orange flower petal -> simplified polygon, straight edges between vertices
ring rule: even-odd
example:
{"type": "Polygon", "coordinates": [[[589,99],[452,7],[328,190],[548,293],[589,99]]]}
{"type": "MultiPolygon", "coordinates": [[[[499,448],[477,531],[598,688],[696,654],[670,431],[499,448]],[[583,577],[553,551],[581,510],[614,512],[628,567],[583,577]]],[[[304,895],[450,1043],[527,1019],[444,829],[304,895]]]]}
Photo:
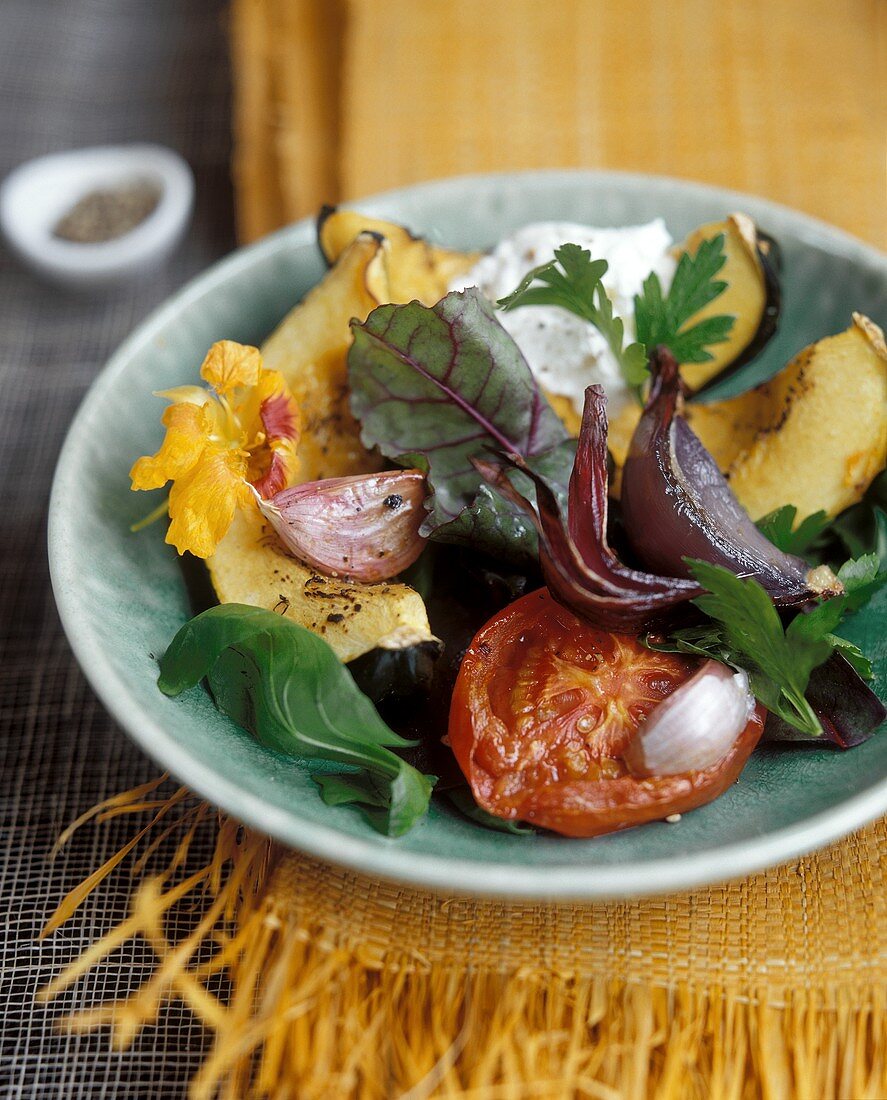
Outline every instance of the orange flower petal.
{"type": "Polygon", "coordinates": [[[270,500],[277,493],[288,487],[295,465],[294,456],[279,452],[271,451],[269,463],[266,456],[267,469],[263,467],[263,472],[250,483],[264,500],[270,500]]]}
{"type": "Polygon", "coordinates": [[[259,350],[230,341],[214,343],[201,368],[201,376],[223,400],[215,400],[211,392],[195,386],[180,386],[161,393],[172,402],[161,418],[168,431],[157,454],[140,458],[131,469],[132,489],[154,489],[172,481],[169,499],[170,523],[166,540],[182,554],[187,551],[201,558],[210,557],[228,530],[238,506],[254,506],[254,495],[246,477],[250,477],[261,494],[271,496],[289,484],[297,466],[296,450],[300,432],[300,412],[281,374],[263,369],[259,350]]]}
{"type": "Polygon", "coordinates": [[[189,403],[170,405],[163,413],[162,422],[167,429],[163,443],[155,455],[142,457],[137,460],[130,471],[133,490],[149,490],[161,487],[169,480],[178,478],[190,470],[199,460],[207,441],[206,419],[202,407],[189,403]]]}
{"type": "Polygon", "coordinates": [[[251,503],[252,496],[244,477],[246,470],[246,458],[235,450],[209,445],[204,450],[199,462],[176,480],[170,492],[169,505],[170,524],[165,541],[175,546],[180,555],[187,551],[200,558],[210,557],[229,528],[238,506],[251,503]]]}
{"type": "Polygon", "coordinates": [[[297,449],[300,434],[301,420],[299,407],[290,392],[282,375],[275,371],[264,370],[256,390],[259,401],[259,415],[266,438],[266,456],[258,456],[261,475],[253,479],[252,484],[263,498],[268,499],[289,485],[298,466],[297,449]]]}
{"type": "Polygon", "coordinates": [[[299,407],[291,393],[282,375],[276,371],[263,369],[257,388],[260,404],[260,414],[268,441],[288,441],[294,446],[298,443],[301,427],[301,419],[299,407]]]}
{"type": "Polygon", "coordinates": [[[153,396],[162,397],[173,403],[181,403],[185,402],[197,405],[205,405],[214,401],[212,394],[205,387],[194,385],[183,385],[160,391],[155,391],[153,396]]]}
{"type": "Polygon", "coordinates": [[[257,348],[240,344],[234,341],[224,340],[215,343],[210,349],[200,369],[200,376],[221,395],[228,395],[238,386],[253,387],[258,383],[261,369],[261,354],[257,348]]]}

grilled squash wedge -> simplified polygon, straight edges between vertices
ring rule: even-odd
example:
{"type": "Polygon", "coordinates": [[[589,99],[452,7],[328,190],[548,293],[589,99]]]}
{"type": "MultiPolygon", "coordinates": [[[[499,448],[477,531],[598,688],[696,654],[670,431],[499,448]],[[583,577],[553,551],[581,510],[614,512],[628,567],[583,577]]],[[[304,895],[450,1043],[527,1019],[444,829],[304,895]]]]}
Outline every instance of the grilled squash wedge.
{"type": "MultiPolygon", "coordinates": [[[[380,467],[379,458],[361,446],[358,427],[351,415],[347,397],[346,356],[350,340],[349,319],[365,316],[378,304],[388,301],[387,242],[373,233],[360,233],[349,243],[325,277],[284,320],[262,348],[265,366],[282,372],[303,412],[299,478],[304,481],[371,471],[380,467]]],[[[404,651],[412,669],[439,653],[440,645],[431,632],[424,604],[418,593],[402,583],[361,584],[323,576],[282,552],[257,511],[241,510],[213,556],[207,562],[213,586],[220,602],[238,602],[274,609],[324,637],[341,659],[347,662],[376,650],[404,651]]]]}
{"type": "Polygon", "coordinates": [[[757,411],[758,425],[753,441],[734,456],[726,471],[734,491],[750,515],[757,518],[788,502],[797,506],[799,519],[822,509],[832,517],[861,499],[873,479],[887,463],[887,351],[882,330],[866,317],[855,312],[851,326],[842,333],[822,339],[800,352],[777,376],[752,392],[760,405],[756,411],[747,402],[741,416],[757,411]]]}
{"type": "MultiPolygon", "coordinates": [[[[865,316],[855,313],[847,331],[825,338],[804,349],[774,378],[732,399],[709,404],[687,404],[686,419],[729,479],[736,496],[752,517],[758,518],[787,503],[796,505],[798,520],[822,509],[832,517],[861,499],[873,479],[887,463],[887,350],[881,329],[865,316]]],[[[641,410],[631,407],[610,426],[610,449],[620,467],[641,410]]]]}
{"type": "Polygon", "coordinates": [[[321,210],[317,220],[318,244],[327,263],[333,264],[359,233],[368,231],[382,235],[389,245],[386,261],[389,281],[389,302],[402,303],[416,299],[427,305],[433,305],[446,295],[450,282],[470,268],[480,258],[480,253],[469,253],[441,248],[397,225],[366,216],[354,211],[327,206],[321,210]]]}
{"type": "Polygon", "coordinates": [[[776,331],[781,307],[781,292],[778,274],[779,256],[775,241],[759,230],[748,216],[736,212],[724,221],[708,224],[697,229],[688,237],[679,250],[694,255],[701,242],[723,233],[725,238],[724,249],[726,261],[718,277],[728,284],[723,293],[694,315],[689,324],[693,324],[713,315],[732,314],[735,318],[731,334],[726,341],[711,348],[713,359],[705,363],[682,365],[681,375],[691,392],[700,392],[717,381],[721,381],[757,356],[776,331]]]}

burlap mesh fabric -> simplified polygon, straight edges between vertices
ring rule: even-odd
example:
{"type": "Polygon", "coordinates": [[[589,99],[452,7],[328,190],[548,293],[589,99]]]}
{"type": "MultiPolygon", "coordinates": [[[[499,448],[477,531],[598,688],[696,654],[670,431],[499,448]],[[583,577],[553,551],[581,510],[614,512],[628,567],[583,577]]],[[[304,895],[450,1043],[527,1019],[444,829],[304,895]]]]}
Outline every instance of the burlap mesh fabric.
{"type": "MultiPolygon", "coordinates": [[[[106,1035],[65,1035],[53,1026],[60,1010],[34,1007],[36,988],[126,914],[132,885],[127,875],[117,879],[61,936],[41,945],[35,941],[43,921],[62,896],[128,838],[132,823],[123,818],[77,838],[51,863],[48,856],[61,829],[96,801],[154,775],[156,770],[113,725],[87,686],[62,635],[49,584],[45,545],[47,499],[55,458],[78,402],[112,350],[153,307],[233,245],[231,222],[229,81],[223,5],[197,0],[6,0],[0,7],[0,177],[30,156],[70,147],[133,140],[160,141],[180,150],[196,170],[198,197],[193,229],[168,268],[127,287],[90,297],[46,287],[24,271],[7,251],[0,252],[0,732],[2,831],[0,870],[0,1097],[181,1097],[206,1045],[206,1034],[191,1013],[178,1004],[124,1056],[109,1052],[106,1035]]],[[[154,966],[153,952],[135,941],[95,975],[99,994],[114,999],[132,989],[154,966]]],[[[75,990],[68,1004],[84,1004],[88,995],[75,990]]]]}

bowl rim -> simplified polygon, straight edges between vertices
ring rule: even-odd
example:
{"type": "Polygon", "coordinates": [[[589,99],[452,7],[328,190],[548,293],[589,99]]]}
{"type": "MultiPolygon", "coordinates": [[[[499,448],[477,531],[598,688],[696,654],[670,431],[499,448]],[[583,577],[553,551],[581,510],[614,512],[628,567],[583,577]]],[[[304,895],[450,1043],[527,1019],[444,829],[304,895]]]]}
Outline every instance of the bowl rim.
{"type": "MultiPolygon", "coordinates": [[[[119,347],[89,387],[72,421],[58,458],[49,501],[48,540],[50,575],[61,622],[74,654],[89,683],[116,723],[146,754],[200,795],[251,827],[302,852],[356,872],[418,888],[511,900],[604,901],[673,893],[749,875],[821,848],[879,817],[887,808],[887,777],[831,809],[757,837],[690,855],[624,862],[612,867],[573,865],[550,867],[472,861],[468,858],[398,850],[396,840],[352,837],[331,826],[296,818],[231,782],[178,743],[165,726],[131,698],[125,682],[105,656],[99,639],[83,628],[76,587],[64,550],[69,541],[70,514],[65,503],[75,500],[72,468],[79,442],[79,427],[138,350],[153,340],[169,319],[260,258],[267,259],[292,246],[310,242],[315,233],[314,218],[304,218],[230,254],[209,267],[151,312],[119,347]]],[[[887,276],[887,256],[878,249],[825,222],[763,198],[695,182],[636,173],[578,169],[551,169],[456,176],[391,190],[340,205],[376,214],[408,197],[472,186],[582,178],[618,182],[632,188],[673,190],[720,200],[728,209],[733,206],[789,219],[798,237],[881,269],[887,276]]]]}

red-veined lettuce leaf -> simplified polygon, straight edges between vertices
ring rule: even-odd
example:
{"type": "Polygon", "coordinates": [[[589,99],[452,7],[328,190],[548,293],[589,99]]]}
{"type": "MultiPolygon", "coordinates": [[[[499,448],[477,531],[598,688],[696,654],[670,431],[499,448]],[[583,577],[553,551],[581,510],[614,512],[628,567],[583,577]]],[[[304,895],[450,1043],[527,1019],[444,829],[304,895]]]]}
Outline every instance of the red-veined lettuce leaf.
{"type": "Polygon", "coordinates": [[[536,533],[521,511],[485,487],[471,461],[493,449],[533,460],[558,487],[566,488],[575,447],[545,397],[515,342],[498,321],[493,307],[475,287],[451,293],[431,308],[418,303],[378,306],[363,323],[353,321],[354,342],[348,360],[352,410],[360,423],[363,442],[402,464],[425,469],[431,492],[422,534],[445,542],[462,542],[506,558],[535,555],[536,533]]]}

